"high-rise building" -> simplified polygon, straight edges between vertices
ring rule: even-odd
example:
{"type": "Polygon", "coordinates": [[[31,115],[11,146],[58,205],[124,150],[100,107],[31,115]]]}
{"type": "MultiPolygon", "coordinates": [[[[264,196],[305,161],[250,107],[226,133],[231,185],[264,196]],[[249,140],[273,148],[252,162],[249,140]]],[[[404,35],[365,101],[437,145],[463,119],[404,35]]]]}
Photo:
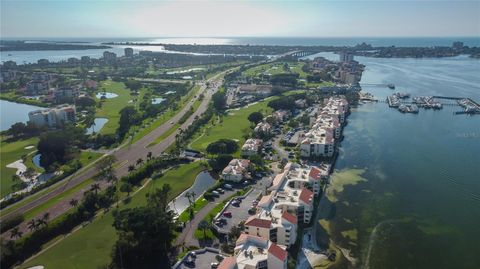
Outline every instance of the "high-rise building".
{"type": "Polygon", "coordinates": [[[353,53],[347,52],[340,52],[340,61],[343,62],[350,62],[354,61],[354,57],[353,53]]]}
{"type": "Polygon", "coordinates": [[[125,55],[125,57],[129,57],[129,58],[133,57],[133,55],[134,53],[132,48],[126,48],[124,49],[125,55]]]}
{"type": "Polygon", "coordinates": [[[62,105],[54,108],[49,109],[32,111],[28,113],[29,121],[35,125],[41,127],[41,126],[56,127],[61,126],[68,122],[74,123],[76,120],[75,112],[76,114],[75,106],[71,105],[62,105]]]}

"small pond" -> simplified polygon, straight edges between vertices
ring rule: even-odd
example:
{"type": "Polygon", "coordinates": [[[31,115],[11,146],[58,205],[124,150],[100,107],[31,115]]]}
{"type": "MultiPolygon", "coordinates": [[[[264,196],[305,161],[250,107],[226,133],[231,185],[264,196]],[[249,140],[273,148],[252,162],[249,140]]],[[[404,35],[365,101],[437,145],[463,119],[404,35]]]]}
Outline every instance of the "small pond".
{"type": "Polygon", "coordinates": [[[100,99],[104,96],[107,99],[111,99],[119,96],[118,95],[118,94],[107,92],[100,92],[96,94],[96,96],[99,100],[100,99]]]}
{"type": "Polygon", "coordinates": [[[91,134],[94,132],[98,133],[108,121],[108,119],[106,118],[96,118],[95,117],[94,122],[90,127],[86,129],[86,134],[91,134]]]}
{"type": "Polygon", "coordinates": [[[159,104],[167,99],[160,97],[155,97],[157,98],[152,98],[152,104],[159,104]]]}
{"type": "Polygon", "coordinates": [[[184,195],[188,192],[195,192],[195,199],[198,199],[204,192],[215,184],[217,182],[209,173],[204,171],[198,174],[192,186],[188,189],[175,198],[169,205],[177,214],[180,214],[188,208],[189,205],[188,198],[184,195]]]}

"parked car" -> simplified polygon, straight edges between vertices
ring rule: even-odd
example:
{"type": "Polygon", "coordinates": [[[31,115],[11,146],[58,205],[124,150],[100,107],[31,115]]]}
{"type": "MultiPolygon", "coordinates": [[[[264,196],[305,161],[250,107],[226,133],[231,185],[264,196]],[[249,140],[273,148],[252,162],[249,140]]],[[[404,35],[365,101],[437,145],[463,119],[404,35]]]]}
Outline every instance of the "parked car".
{"type": "Polygon", "coordinates": [[[240,203],[238,200],[233,200],[235,201],[232,201],[231,205],[237,207],[239,207],[240,203]]]}
{"type": "Polygon", "coordinates": [[[256,208],[257,207],[254,206],[250,207],[250,209],[248,211],[249,214],[253,214],[256,213],[256,208]]]}
{"type": "Polygon", "coordinates": [[[187,258],[184,262],[185,265],[189,267],[195,267],[195,260],[187,258]]]}
{"type": "Polygon", "coordinates": [[[212,191],[213,196],[219,197],[220,195],[220,193],[216,191],[212,191]]]}
{"type": "Polygon", "coordinates": [[[224,213],[223,211],[223,216],[231,218],[232,217],[232,213],[229,211],[225,211],[224,213]]]}
{"type": "Polygon", "coordinates": [[[220,263],[214,262],[212,263],[211,264],[211,268],[218,268],[219,264],[220,263]]]}
{"type": "Polygon", "coordinates": [[[221,188],[218,188],[217,191],[222,194],[226,192],[221,188]]]}
{"type": "Polygon", "coordinates": [[[232,185],[228,184],[224,184],[224,188],[230,190],[233,188],[232,185]]]}
{"type": "Polygon", "coordinates": [[[190,257],[195,258],[197,257],[196,252],[194,251],[192,251],[189,253],[190,257]]]}

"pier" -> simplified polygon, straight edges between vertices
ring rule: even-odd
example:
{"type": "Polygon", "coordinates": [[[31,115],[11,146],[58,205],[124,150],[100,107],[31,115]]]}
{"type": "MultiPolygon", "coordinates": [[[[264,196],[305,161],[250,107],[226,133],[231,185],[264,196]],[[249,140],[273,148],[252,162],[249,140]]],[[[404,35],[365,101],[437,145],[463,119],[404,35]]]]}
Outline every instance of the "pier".
{"type": "Polygon", "coordinates": [[[387,83],[389,84],[361,84],[361,86],[374,87],[386,87],[391,89],[395,89],[395,85],[391,83],[387,83]]]}
{"type": "Polygon", "coordinates": [[[395,94],[391,96],[388,96],[385,101],[379,101],[387,103],[389,107],[396,108],[402,112],[409,112],[418,113],[418,107],[429,109],[431,108],[436,109],[442,109],[443,106],[459,106],[465,109],[462,111],[454,112],[454,114],[480,114],[480,104],[470,98],[459,97],[443,96],[429,96],[413,97],[411,101],[405,101],[396,94],[395,94]],[[451,103],[442,102],[439,100],[455,100],[455,103],[449,102],[451,103]]]}

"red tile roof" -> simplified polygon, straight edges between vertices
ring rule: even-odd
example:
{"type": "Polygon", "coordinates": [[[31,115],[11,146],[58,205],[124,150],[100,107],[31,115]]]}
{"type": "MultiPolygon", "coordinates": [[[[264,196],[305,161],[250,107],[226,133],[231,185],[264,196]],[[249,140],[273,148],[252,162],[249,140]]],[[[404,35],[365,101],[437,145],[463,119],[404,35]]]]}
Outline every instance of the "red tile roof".
{"type": "Polygon", "coordinates": [[[227,257],[219,264],[218,269],[233,269],[236,264],[236,258],[234,257],[227,257]]]}
{"type": "Polygon", "coordinates": [[[303,188],[300,194],[299,199],[305,203],[310,204],[313,202],[313,192],[308,189],[304,188],[303,188]]]}
{"type": "Polygon", "coordinates": [[[316,167],[312,167],[309,173],[309,177],[316,179],[320,179],[321,177],[321,170],[316,167]]]}
{"type": "Polygon", "coordinates": [[[247,226],[251,226],[263,228],[270,228],[271,226],[271,220],[268,220],[256,218],[252,218],[248,220],[247,221],[245,224],[247,226]]]}
{"type": "Polygon", "coordinates": [[[296,224],[297,222],[297,217],[293,215],[286,211],[284,211],[282,215],[282,218],[287,220],[289,222],[293,224],[296,224]]]}
{"type": "Polygon", "coordinates": [[[269,254],[271,254],[273,255],[282,261],[284,261],[287,259],[288,255],[287,251],[281,248],[277,245],[274,243],[272,243],[268,250],[269,254]]]}

